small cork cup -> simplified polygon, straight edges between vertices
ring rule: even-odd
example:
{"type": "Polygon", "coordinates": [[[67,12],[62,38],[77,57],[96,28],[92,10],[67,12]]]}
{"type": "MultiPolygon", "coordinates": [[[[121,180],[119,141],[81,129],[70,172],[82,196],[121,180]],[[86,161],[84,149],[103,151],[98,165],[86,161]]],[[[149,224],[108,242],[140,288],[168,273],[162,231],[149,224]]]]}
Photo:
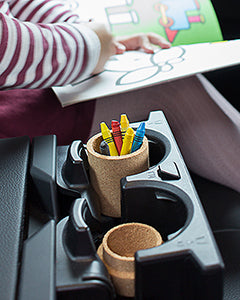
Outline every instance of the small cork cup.
{"type": "Polygon", "coordinates": [[[126,155],[118,156],[108,156],[100,154],[99,147],[102,140],[102,135],[99,133],[90,138],[87,143],[88,158],[89,164],[89,171],[91,183],[99,197],[101,209],[101,214],[112,217],[121,217],[121,193],[120,180],[124,177],[146,171],[149,167],[149,152],[148,141],[146,137],[144,137],[142,145],[137,151],[126,155]]]}
{"type": "Polygon", "coordinates": [[[126,297],[135,297],[135,258],[134,256],[136,251],[143,249],[153,248],[162,244],[162,238],[159,232],[149,225],[138,223],[126,223],[118,226],[114,227],[107,232],[104,237],[102,243],[99,247],[97,252],[99,256],[104,263],[110,275],[117,294],[126,297]]]}

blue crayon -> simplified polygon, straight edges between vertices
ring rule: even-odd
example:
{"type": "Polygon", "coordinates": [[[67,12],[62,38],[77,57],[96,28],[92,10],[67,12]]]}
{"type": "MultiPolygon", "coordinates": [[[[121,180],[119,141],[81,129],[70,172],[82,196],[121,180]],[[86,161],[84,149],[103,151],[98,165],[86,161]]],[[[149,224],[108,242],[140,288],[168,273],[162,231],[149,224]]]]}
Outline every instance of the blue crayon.
{"type": "Polygon", "coordinates": [[[133,142],[131,150],[131,153],[137,150],[141,147],[145,133],[145,122],[141,122],[139,126],[136,131],[133,142]]]}
{"type": "Polygon", "coordinates": [[[106,155],[110,156],[108,155],[110,155],[109,146],[108,148],[108,144],[104,139],[100,144],[100,150],[101,154],[106,155]]]}

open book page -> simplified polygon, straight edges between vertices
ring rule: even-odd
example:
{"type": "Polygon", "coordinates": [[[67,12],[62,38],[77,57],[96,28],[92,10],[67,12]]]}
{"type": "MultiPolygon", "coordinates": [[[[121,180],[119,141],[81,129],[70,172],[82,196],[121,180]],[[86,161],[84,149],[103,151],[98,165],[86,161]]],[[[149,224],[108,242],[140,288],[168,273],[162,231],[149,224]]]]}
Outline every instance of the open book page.
{"type": "Polygon", "coordinates": [[[133,90],[188,76],[195,74],[217,69],[228,66],[232,66],[240,63],[240,57],[239,53],[240,45],[240,40],[233,40],[224,42],[195,44],[178,46],[163,50],[159,49],[153,54],[148,54],[138,51],[130,51],[120,55],[113,56],[106,65],[106,70],[101,73],[78,84],[54,88],[54,91],[60,100],[62,107],[83,101],[133,90]]]}
{"type": "MultiPolygon", "coordinates": [[[[96,21],[106,23],[114,35],[127,35],[142,32],[155,32],[163,36],[175,46],[184,45],[180,47],[173,47],[167,50],[158,49],[153,56],[142,52],[127,52],[122,55],[118,55],[113,57],[106,66],[106,70],[102,73],[77,84],[60,87],[54,87],[53,89],[62,105],[64,106],[91,99],[98,97],[106,96],[155,84],[168,80],[175,79],[192,74],[226,66],[229,62],[226,56],[219,59],[218,63],[208,58],[208,51],[214,51],[215,47],[211,46],[208,42],[222,41],[221,31],[213,8],[210,0],[162,0],[158,1],[154,0],[123,0],[68,0],[68,4],[85,20],[92,18],[96,21]],[[204,43],[204,46],[187,46],[195,43],[204,43]],[[222,59],[226,59],[223,63],[222,59]]],[[[229,47],[221,46],[225,52],[229,47]]],[[[219,57],[213,54],[214,60],[219,57]]]]}

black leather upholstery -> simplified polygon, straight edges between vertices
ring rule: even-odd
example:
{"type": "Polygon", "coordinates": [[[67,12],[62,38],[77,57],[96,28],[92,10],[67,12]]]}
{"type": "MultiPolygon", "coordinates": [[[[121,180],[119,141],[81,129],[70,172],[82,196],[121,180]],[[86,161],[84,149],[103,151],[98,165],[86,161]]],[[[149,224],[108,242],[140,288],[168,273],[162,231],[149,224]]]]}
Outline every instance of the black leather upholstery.
{"type": "Polygon", "coordinates": [[[22,138],[10,139],[4,139],[0,140],[0,212],[0,228],[1,232],[0,237],[0,299],[14,300],[17,291],[19,264],[21,254],[24,230],[23,230],[25,210],[26,183],[29,152],[29,137],[20,137],[22,138]]]}

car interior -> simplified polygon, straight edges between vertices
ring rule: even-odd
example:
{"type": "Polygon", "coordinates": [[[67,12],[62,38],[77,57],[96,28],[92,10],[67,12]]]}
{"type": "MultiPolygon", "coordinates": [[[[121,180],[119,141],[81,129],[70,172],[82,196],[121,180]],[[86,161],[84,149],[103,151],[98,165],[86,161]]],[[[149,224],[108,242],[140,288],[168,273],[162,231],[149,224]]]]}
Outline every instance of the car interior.
{"type": "MultiPolygon", "coordinates": [[[[101,216],[94,200],[96,196],[89,182],[89,167],[85,147],[80,140],[65,146],[59,146],[55,135],[36,137],[31,141],[27,136],[0,140],[1,199],[0,204],[0,226],[1,230],[0,243],[0,257],[2,294],[0,299],[33,300],[117,299],[131,299],[116,294],[108,273],[96,251],[107,231],[114,226],[127,222],[140,222],[148,224],[161,231],[164,244],[155,248],[137,251],[135,255],[135,299],[212,300],[231,300],[240,299],[240,195],[236,191],[201,177],[188,171],[163,112],[150,113],[146,134],[149,141],[150,169],[144,172],[121,179],[121,218],[101,216]]],[[[236,109],[240,110],[238,83],[240,72],[240,65],[203,74],[236,109]]],[[[234,0],[212,0],[225,40],[240,38],[239,21],[240,4],[234,0]]],[[[133,128],[139,124],[133,123],[133,128]]]]}

